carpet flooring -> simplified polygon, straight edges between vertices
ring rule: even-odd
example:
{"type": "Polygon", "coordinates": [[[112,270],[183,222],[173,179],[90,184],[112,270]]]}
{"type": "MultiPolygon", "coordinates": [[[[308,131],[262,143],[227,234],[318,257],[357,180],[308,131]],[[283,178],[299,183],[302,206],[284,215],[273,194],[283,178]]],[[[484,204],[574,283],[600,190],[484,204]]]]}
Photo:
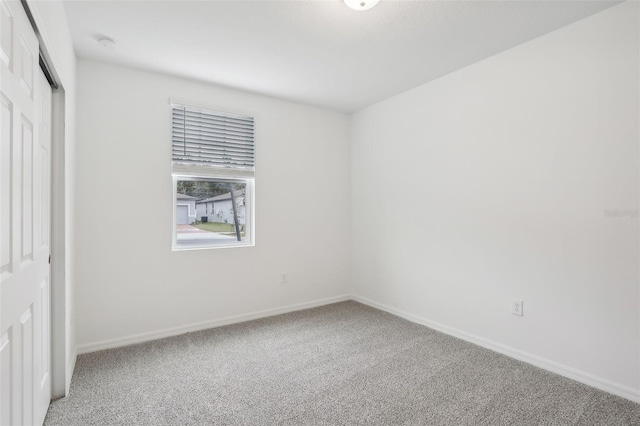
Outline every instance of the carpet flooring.
{"type": "Polygon", "coordinates": [[[47,425],[366,425],[640,425],[640,405],[581,384],[378,310],[353,302],[344,302],[322,307],[79,356],[68,397],[52,403],[45,421],[47,425]]]}

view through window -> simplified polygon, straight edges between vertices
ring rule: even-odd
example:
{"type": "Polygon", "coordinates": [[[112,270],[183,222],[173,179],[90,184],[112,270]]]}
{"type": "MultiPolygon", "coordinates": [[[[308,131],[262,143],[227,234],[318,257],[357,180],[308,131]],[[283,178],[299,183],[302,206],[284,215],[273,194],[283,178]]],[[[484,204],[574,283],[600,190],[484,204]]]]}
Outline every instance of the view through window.
{"type": "Polygon", "coordinates": [[[176,245],[185,247],[227,245],[240,244],[247,241],[247,231],[249,224],[249,198],[247,182],[240,181],[210,180],[189,180],[176,180],[176,245]]]}

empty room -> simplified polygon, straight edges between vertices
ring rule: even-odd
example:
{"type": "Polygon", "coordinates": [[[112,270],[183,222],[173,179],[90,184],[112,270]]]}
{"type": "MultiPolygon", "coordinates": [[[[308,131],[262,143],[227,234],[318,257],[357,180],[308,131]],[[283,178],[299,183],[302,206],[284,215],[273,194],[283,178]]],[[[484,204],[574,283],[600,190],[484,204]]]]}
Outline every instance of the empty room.
{"type": "Polygon", "coordinates": [[[640,425],[640,1],[579,0],[0,0],[0,425],[88,426],[93,425],[640,425]]]}

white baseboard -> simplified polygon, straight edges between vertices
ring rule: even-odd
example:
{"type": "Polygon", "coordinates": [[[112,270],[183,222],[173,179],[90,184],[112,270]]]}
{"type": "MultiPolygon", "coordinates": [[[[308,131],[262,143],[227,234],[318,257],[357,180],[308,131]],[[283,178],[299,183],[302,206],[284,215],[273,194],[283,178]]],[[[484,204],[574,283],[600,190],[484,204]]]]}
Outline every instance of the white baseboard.
{"type": "Polygon", "coordinates": [[[351,298],[348,294],[334,297],[277,308],[270,309],[244,314],[232,316],[219,319],[160,330],[146,333],[142,333],[119,338],[110,339],[79,345],[77,347],[77,354],[83,354],[108,349],[126,346],[177,335],[233,324],[244,322],[277,315],[321,306],[348,300],[351,298]]]}
{"type": "Polygon", "coordinates": [[[474,335],[409,313],[363,297],[352,295],[351,299],[377,309],[382,310],[410,321],[458,338],[527,363],[584,384],[640,404],[640,391],[596,376],[589,373],[566,366],[544,358],[525,352],[497,342],[474,335]]]}

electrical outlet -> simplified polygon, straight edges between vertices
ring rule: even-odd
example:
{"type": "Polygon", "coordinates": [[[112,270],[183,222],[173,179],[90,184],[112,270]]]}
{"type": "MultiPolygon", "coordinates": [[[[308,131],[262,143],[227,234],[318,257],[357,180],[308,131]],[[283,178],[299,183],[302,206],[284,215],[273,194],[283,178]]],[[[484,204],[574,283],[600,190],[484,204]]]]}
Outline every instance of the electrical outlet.
{"type": "Polygon", "coordinates": [[[284,284],[288,283],[288,274],[286,272],[282,272],[281,275],[281,283],[284,284]]]}
{"type": "Polygon", "coordinates": [[[514,315],[523,316],[523,300],[513,299],[511,305],[511,313],[514,315]]]}

